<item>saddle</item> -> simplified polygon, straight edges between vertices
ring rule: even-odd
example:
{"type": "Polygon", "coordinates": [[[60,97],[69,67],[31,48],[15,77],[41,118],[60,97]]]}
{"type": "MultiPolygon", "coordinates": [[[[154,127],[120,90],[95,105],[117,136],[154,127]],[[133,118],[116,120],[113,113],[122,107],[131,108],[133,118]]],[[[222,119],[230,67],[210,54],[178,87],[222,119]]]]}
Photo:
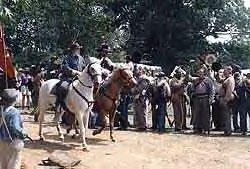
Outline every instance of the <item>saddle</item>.
{"type": "Polygon", "coordinates": [[[62,118],[62,120],[61,124],[66,126],[70,126],[70,127],[74,124],[75,120],[75,115],[71,112],[70,111],[66,105],[65,100],[69,91],[69,87],[71,83],[71,82],[66,81],[62,80],[58,82],[51,91],[51,94],[55,95],[57,99],[56,100],[55,108],[58,108],[60,106],[64,111],[62,118]]]}
{"type": "Polygon", "coordinates": [[[51,94],[56,96],[56,102],[55,107],[61,106],[65,111],[69,111],[69,110],[66,105],[65,102],[65,100],[69,90],[69,87],[71,83],[67,81],[60,81],[52,88],[51,93],[51,94]]]}

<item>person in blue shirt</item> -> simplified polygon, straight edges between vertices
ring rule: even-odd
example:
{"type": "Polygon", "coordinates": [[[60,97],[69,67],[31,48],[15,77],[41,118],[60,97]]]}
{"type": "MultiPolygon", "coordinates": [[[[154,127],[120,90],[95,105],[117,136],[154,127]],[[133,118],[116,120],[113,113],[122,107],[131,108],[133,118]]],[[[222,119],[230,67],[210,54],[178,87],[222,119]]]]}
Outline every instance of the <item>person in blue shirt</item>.
{"type": "Polygon", "coordinates": [[[18,94],[18,91],[15,89],[4,89],[1,96],[0,104],[1,108],[0,113],[0,169],[20,169],[21,165],[21,153],[24,147],[24,143],[23,140],[28,137],[26,133],[24,131],[22,122],[20,114],[20,111],[14,107],[18,94]]]}

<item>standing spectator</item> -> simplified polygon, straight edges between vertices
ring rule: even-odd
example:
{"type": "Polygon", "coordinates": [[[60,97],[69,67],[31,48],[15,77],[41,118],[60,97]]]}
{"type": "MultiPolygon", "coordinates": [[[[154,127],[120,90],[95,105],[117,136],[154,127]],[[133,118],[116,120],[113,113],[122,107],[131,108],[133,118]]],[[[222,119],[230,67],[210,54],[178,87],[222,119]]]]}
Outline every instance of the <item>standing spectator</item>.
{"type": "Polygon", "coordinates": [[[234,94],[233,94],[235,86],[235,83],[234,78],[232,74],[232,68],[231,66],[227,66],[224,70],[224,75],[226,79],[225,79],[219,92],[220,100],[219,99],[221,113],[222,115],[222,119],[224,134],[226,136],[230,136],[231,134],[231,110],[231,105],[234,98],[234,94]]]}
{"type": "Polygon", "coordinates": [[[219,93],[223,83],[225,79],[224,74],[224,70],[222,69],[220,70],[219,70],[215,78],[216,78],[216,80],[214,84],[215,84],[215,100],[212,106],[212,120],[215,127],[214,131],[218,131],[222,130],[223,126],[222,121],[222,115],[220,111],[220,97],[219,93]]]}
{"type": "Polygon", "coordinates": [[[34,109],[35,110],[31,113],[34,113],[35,112],[38,105],[39,91],[42,84],[44,80],[44,75],[42,71],[40,71],[38,67],[37,67],[34,74],[33,83],[32,97],[32,101],[34,109]]]}
{"type": "Polygon", "coordinates": [[[234,75],[235,85],[234,93],[235,97],[233,102],[232,113],[233,123],[233,127],[235,132],[239,132],[240,130],[240,128],[238,122],[238,117],[240,110],[241,105],[240,100],[242,98],[238,97],[240,96],[240,91],[242,87],[242,81],[241,74],[238,72],[237,71],[234,75]]]}
{"type": "Polygon", "coordinates": [[[20,169],[21,167],[21,152],[24,147],[24,143],[23,141],[27,136],[28,135],[24,132],[20,114],[19,110],[13,107],[13,106],[16,101],[18,94],[18,92],[14,89],[5,89],[3,92],[1,102],[0,124],[0,168],[3,169],[20,169]]]}
{"type": "Polygon", "coordinates": [[[194,132],[198,134],[202,134],[204,132],[208,132],[209,135],[210,127],[210,106],[213,102],[214,96],[214,88],[213,83],[211,79],[205,76],[206,72],[205,68],[202,68],[198,70],[198,78],[194,80],[193,85],[193,118],[194,132]]]}
{"type": "Polygon", "coordinates": [[[242,133],[242,135],[246,135],[247,131],[247,114],[248,114],[250,118],[250,77],[244,80],[243,85],[240,89],[239,91],[240,105],[240,125],[242,133]]]}
{"type": "Polygon", "coordinates": [[[166,105],[168,101],[169,101],[171,96],[171,92],[170,87],[166,80],[162,80],[158,83],[157,87],[156,96],[157,96],[155,101],[156,107],[155,114],[156,112],[156,127],[159,132],[164,132],[165,130],[165,116],[167,112],[166,113],[167,108],[166,105]]]}
{"type": "Polygon", "coordinates": [[[156,130],[157,129],[156,124],[156,108],[157,92],[157,79],[154,79],[154,81],[150,86],[149,91],[151,94],[151,100],[150,98],[151,104],[152,120],[152,130],[156,130]]]}
{"type": "Polygon", "coordinates": [[[29,69],[27,68],[25,68],[24,73],[22,73],[20,81],[21,81],[21,85],[22,101],[22,107],[23,111],[25,108],[25,104],[28,108],[29,110],[30,102],[30,93],[29,88],[28,86],[31,80],[31,76],[29,74],[29,69]]]}
{"type": "Polygon", "coordinates": [[[148,106],[150,94],[148,89],[149,85],[146,84],[145,86],[144,82],[145,82],[149,84],[150,83],[148,79],[144,75],[140,75],[137,79],[137,82],[138,84],[134,91],[131,92],[134,94],[135,94],[133,106],[134,106],[134,123],[137,129],[141,131],[145,131],[147,128],[147,120],[148,106]]]}
{"type": "Polygon", "coordinates": [[[120,102],[119,108],[120,110],[120,119],[119,117],[120,124],[120,128],[121,130],[125,130],[127,129],[129,125],[128,118],[128,108],[130,101],[130,93],[129,89],[125,88],[124,88],[121,93],[120,102]]]}
{"type": "Polygon", "coordinates": [[[181,79],[182,77],[182,73],[180,69],[176,69],[175,71],[174,78],[170,80],[171,95],[172,93],[171,99],[173,106],[174,113],[175,127],[175,131],[181,131],[184,125],[186,120],[185,113],[185,94],[184,96],[185,88],[184,90],[185,86],[183,80],[181,79]]]}

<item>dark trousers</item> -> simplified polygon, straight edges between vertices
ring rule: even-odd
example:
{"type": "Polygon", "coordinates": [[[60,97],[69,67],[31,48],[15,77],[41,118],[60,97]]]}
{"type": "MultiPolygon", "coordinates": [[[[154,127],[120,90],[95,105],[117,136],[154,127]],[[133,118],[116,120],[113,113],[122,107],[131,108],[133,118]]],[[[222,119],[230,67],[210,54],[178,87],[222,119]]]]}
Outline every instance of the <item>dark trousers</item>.
{"type": "Polygon", "coordinates": [[[232,108],[226,103],[220,103],[220,109],[222,116],[222,120],[223,126],[222,128],[224,132],[230,133],[232,131],[231,124],[231,116],[232,108]]]}
{"type": "Polygon", "coordinates": [[[248,114],[250,118],[250,107],[245,107],[247,108],[242,108],[240,111],[240,127],[242,132],[247,132],[247,114],[248,114]]]}
{"type": "Polygon", "coordinates": [[[164,103],[160,103],[162,104],[158,104],[156,111],[156,128],[157,128],[159,132],[161,132],[165,131],[165,122],[166,108],[166,104],[164,103]]]}
{"type": "Polygon", "coordinates": [[[178,101],[174,102],[173,102],[172,106],[173,105],[174,116],[175,124],[175,129],[181,130],[185,125],[186,127],[186,119],[185,104],[183,98],[184,97],[180,97],[178,101]]]}
{"type": "Polygon", "coordinates": [[[239,104],[235,104],[232,109],[232,113],[233,123],[234,130],[236,130],[240,129],[238,121],[239,109],[240,105],[239,104]]]}
{"type": "Polygon", "coordinates": [[[210,113],[209,96],[204,95],[206,96],[200,96],[194,97],[193,110],[193,115],[194,115],[193,119],[194,129],[196,130],[203,131],[201,130],[209,131],[210,129],[210,113]]]}
{"type": "Polygon", "coordinates": [[[129,96],[125,95],[122,95],[122,101],[120,103],[120,113],[121,111],[119,122],[120,120],[120,127],[123,129],[127,129],[128,127],[128,110],[129,100],[129,96]]]}
{"type": "Polygon", "coordinates": [[[152,106],[151,110],[152,108],[152,129],[156,129],[157,128],[156,125],[157,124],[156,119],[156,105],[153,103],[151,103],[151,108],[152,106]]]}
{"type": "Polygon", "coordinates": [[[89,128],[94,129],[97,127],[98,114],[95,112],[91,112],[89,118],[89,128]]]}
{"type": "Polygon", "coordinates": [[[212,120],[214,125],[216,129],[221,130],[223,128],[222,119],[222,115],[220,111],[220,105],[218,100],[216,100],[214,104],[212,106],[212,120]]]}

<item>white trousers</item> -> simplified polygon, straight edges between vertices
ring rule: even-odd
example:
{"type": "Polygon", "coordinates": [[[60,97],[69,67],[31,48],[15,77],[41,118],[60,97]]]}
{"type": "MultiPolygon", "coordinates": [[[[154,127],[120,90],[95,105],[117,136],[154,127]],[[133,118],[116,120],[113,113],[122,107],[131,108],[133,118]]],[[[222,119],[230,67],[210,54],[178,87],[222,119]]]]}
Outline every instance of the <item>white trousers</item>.
{"type": "Polygon", "coordinates": [[[24,142],[21,140],[14,140],[12,143],[3,141],[0,141],[0,169],[20,169],[21,167],[21,153],[24,147],[24,142]]]}

